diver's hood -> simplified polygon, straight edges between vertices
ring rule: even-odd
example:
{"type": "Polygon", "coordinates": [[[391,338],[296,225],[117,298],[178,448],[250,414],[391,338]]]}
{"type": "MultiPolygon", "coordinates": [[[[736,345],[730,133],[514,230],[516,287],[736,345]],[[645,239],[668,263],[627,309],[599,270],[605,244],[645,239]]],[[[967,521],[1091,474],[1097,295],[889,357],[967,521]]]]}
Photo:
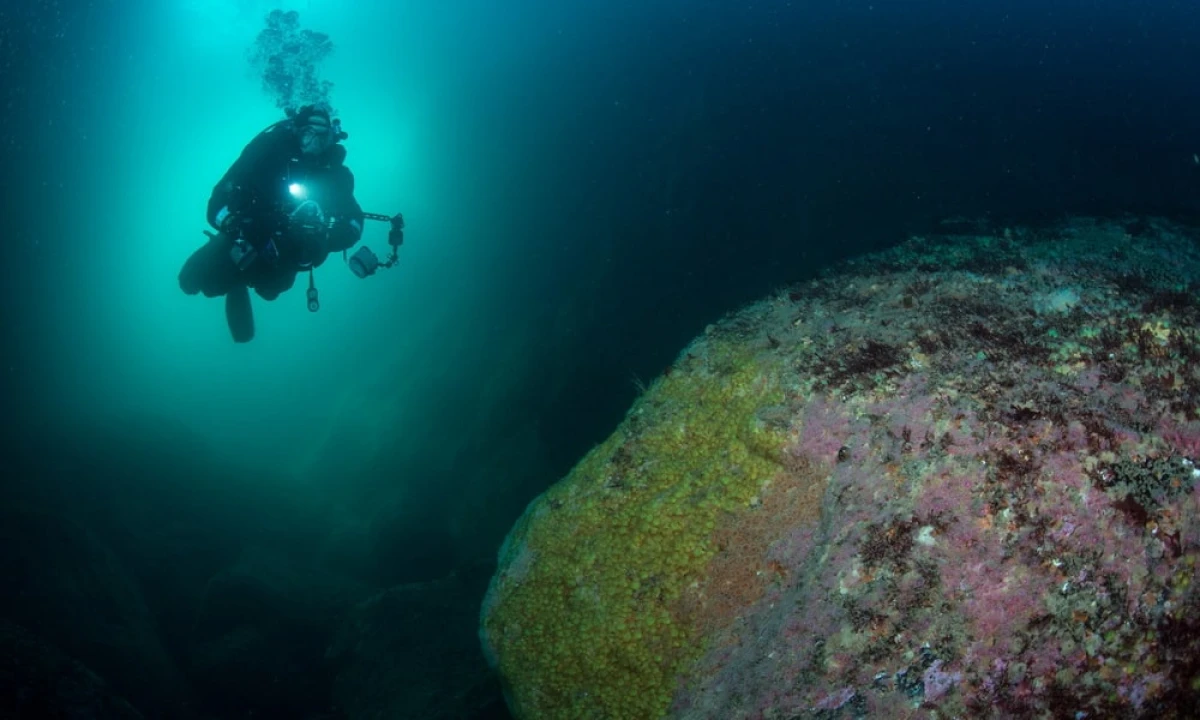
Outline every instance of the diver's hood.
{"type": "Polygon", "coordinates": [[[250,143],[267,142],[266,138],[274,138],[273,142],[281,142],[290,144],[295,159],[302,159],[307,163],[319,166],[335,167],[343,165],[346,158],[347,150],[341,142],[346,136],[345,132],[340,133],[331,145],[321,154],[311,158],[304,158],[296,132],[296,118],[292,117],[277,121],[260,132],[250,143]]]}

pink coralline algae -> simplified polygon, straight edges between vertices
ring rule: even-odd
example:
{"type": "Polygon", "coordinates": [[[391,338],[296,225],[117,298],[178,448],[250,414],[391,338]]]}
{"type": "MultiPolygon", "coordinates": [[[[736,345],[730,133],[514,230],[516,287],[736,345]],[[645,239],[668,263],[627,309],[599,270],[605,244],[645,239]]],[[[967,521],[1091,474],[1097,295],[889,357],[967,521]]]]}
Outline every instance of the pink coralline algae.
{"type": "MultiPolygon", "coordinates": [[[[792,601],[746,611],[767,629],[774,613],[798,613],[804,629],[765,637],[743,650],[764,659],[751,676],[723,677],[750,698],[783,681],[792,687],[790,709],[744,702],[705,706],[710,717],[783,717],[789,712],[828,711],[830,697],[856,696],[841,703],[845,716],[862,715],[894,693],[904,694],[910,716],[1189,716],[1200,701],[1200,602],[1191,580],[1198,555],[1195,460],[1200,462],[1200,392],[1195,361],[1200,355],[1200,297],[1177,290],[1200,285],[1200,265],[1194,244],[1169,232],[1134,240],[1111,226],[1082,224],[1059,229],[1052,241],[960,237],[916,240],[886,256],[854,263],[855,277],[831,276],[798,295],[793,333],[772,333],[804,349],[789,359],[798,426],[792,451],[828,463],[830,492],[823,521],[825,547],[782,593],[792,601]],[[1027,299],[1069,281],[1080,300],[1059,314],[1032,312],[1027,299]],[[833,447],[856,466],[855,478],[843,484],[833,447]],[[835,318],[832,329],[813,335],[808,317],[835,318]],[[1171,268],[1141,264],[1160,252],[1176,259],[1171,268]],[[959,252],[957,265],[935,260],[950,245],[959,252]],[[872,365],[862,352],[887,361],[872,365]]],[[[740,663],[697,667],[721,675],[740,663]]]]}
{"type": "Polygon", "coordinates": [[[926,701],[931,702],[936,701],[952,689],[962,678],[962,673],[949,673],[942,670],[943,661],[939,659],[933,661],[932,665],[926,669],[923,675],[923,696],[926,701]]]}
{"type": "MultiPolygon", "coordinates": [[[[1079,219],[1051,229],[913,239],[895,249],[850,263],[717,323],[686,352],[691,372],[730,376],[736,369],[701,367],[707,345],[739,342],[765,386],[779,389],[757,423],[778,439],[777,472],[745,506],[716,524],[756,523],[753,537],[771,540],[741,548],[740,562],[764,585],[741,605],[700,627],[664,600],[661,615],[690,639],[671,669],[670,697],[659,715],[674,718],[1183,718],[1200,716],[1200,585],[1195,580],[1200,541],[1200,248],[1196,233],[1157,220],[1140,223],[1136,238],[1118,224],[1079,219]],[[765,518],[758,503],[797,477],[816,488],[814,512],[765,518]]],[[[729,568],[721,543],[704,546],[703,565],[680,583],[679,598],[701,597],[729,568]]],[[[623,715],[591,707],[594,717],[623,715]]]]}

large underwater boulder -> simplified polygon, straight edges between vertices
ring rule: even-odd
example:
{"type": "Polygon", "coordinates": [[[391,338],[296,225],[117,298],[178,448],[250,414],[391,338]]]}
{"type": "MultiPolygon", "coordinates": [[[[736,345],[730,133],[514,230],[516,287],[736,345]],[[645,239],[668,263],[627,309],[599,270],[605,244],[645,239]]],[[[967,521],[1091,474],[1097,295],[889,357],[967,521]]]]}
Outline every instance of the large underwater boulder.
{"type": "Polygon", "coordinates": [[[530,506],[509,535],[482,611],[481,637],[517,718],[1069,717],[1194,717],[1200,702],[1200,588],[1193,578],[1200,553],[1200,331],[1200,256],[1195,233],[1155,221],[1128,225],[1081,220],[1050,231],[920,237],[746,308],[707,329],[633,407],[618,430],[530,506]]]}

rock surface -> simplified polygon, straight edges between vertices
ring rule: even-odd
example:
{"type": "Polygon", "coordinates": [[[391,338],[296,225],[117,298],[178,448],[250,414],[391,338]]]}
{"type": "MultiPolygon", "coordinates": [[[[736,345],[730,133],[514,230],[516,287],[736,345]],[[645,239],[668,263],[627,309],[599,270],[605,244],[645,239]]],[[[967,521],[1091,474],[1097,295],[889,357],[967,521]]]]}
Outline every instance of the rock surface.
{"type": "Polygon", "coordinates": [[[18,505],[0,507],[0,574],[4,579],[4,589],[0,596],[0,615],[34,632],[40,639],[95,672],[117,694],[129,699],[145,712],[168,712],[177,717],[185,716],[189,688],[158,632],[155,616],[146,600],[138,577],[103,535],[62,515],[18,505]]]}
{"type": "Polygon", "coordinates": [[[0,618],[0,718],[95,718],[105,720],[140,720],[144,717],[108,686],[106,682],[82,664],[21,626],[0,618]]]}
{"type": "Polygon", "coordinates": [[[207,709],[220,717],[246,713],[248,708],[261,717],[302,717],[329,704],[331,680],[324,653],[334,634],[338,617],[371,592],[368,588],[347,577],[315,565],[308,557],[266,547],[251,546],[232,564],[209,581],[197,615],[189,657],[192,678],[210,700],[207,709]]]}
{"type": "Polygon", "coordinates": [[[338,708],[348,719],[403,718],[414,720],[505,717],[495,678],[480,655],[472,627],[492,564],[467,565],[446,577],[432,581],[401,585],[367,598],[347,612],[326,655],[337,671],[333,694],[338,708]]]}
{"type": "Polygon", "coordinates": [[[1189,717],[1200,704],[1200,593],[1193,579],[1200,548],[1200,332],[1200,260],[1195,233],[1157,221],[1126,224],[1083,219],[1049,230],[914,238],[898,248],[844,265],[818,281],[785,290],[708,328],[632,408],[620,428],[530,506],[509,535],[481,613],[484,650],[503,678],[510,707],[518,718],[1067,717],[1189,717]]]}

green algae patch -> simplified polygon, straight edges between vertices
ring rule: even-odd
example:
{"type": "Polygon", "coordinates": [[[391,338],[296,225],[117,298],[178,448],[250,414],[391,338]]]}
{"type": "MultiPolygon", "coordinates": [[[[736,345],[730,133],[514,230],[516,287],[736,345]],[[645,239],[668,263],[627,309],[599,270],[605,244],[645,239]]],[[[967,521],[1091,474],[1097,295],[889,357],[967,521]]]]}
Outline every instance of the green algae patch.
{"type": "Polygon", "coordinates": [[[693,346],[673,372],[657,381],[637,403],[616,432],[583,459],[569,475],[534,501],[514,528],[501,551],[500,566],[482,610],[483,643],[506,685],[511,709],[519,718],[657,718],[667,712],[681,672],[703,652],[694,624],[697,602],[686,591],[703,586],[716,548],[714,538],[729,518],[752,508],[762,488],[777,472],[785,434],[762,423],[755,413],[782,398],[771,360],[712,336],[693,346]]]}

